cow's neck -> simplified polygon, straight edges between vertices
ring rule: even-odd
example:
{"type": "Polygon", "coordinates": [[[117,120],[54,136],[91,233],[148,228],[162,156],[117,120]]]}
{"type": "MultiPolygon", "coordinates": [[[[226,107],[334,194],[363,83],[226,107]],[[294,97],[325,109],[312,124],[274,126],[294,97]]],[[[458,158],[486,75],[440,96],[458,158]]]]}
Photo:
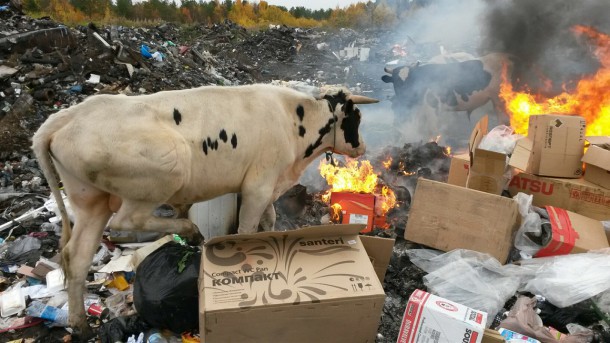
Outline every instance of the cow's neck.
{"type": "Polygon", "coordinates": [[[296,159],[294,166],[298,172],[302,172],[307,166],[326,152],[332,152],[338,139],[337,121],[334,120],[335,114],[330,111],[329,105],[327,100],[317,100],[315,103],[316,110],[311,112],[318,114],[313,118],[309,118],[308,127],[315,127],[315,136],[310,136],[310,138],[302,142],[305,144],[298,144],[296,159]],[[320,131],[328,126],[327,131],[321,136],[320,131]],[[321,138],[319,146],[317,143],[317,138],[321,138]],[[312,145],[316,146],[310,151],[312,145]],[[310,156],[304,156],[308,154],[310,156]]]}

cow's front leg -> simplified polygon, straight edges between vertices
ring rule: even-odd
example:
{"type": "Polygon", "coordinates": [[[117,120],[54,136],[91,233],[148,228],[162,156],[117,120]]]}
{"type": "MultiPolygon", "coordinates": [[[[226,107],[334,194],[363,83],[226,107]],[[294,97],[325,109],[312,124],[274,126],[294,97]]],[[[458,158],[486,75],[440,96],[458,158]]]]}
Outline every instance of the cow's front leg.
{"type": "Polygon", "coordinates": [[[276,218],[276,211],[275,211],[273,203],[270,203],[264,211],[260,220],[260,227],[265,231],[273,231],[274,229],[276,218]]]}
{"type": "Polygon", "coordinates": [[[273,224],[275,220],[275,212],[271,201],[273,192],[273,188],[268,186],[253,186],[249,187],[245,187],[242,191],[242,202],[239,215],[239,222],[238,233],[241,234],[256,233],[259,223],[262,223],[263,213],[268,212],[270,206],[274,216],[273,224]]]}

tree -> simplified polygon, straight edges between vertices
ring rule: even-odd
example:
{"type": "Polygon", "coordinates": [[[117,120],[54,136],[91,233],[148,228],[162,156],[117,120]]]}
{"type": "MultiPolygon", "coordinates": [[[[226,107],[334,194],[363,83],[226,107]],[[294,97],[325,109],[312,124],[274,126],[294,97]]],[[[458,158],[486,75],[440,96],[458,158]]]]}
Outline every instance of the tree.
{"type": "Polygon", "coordinates": [[[116,0],[116,14],[121,17],[128,18],[132,18],[133,12],[133,5],[132,0],[116,0]]]}

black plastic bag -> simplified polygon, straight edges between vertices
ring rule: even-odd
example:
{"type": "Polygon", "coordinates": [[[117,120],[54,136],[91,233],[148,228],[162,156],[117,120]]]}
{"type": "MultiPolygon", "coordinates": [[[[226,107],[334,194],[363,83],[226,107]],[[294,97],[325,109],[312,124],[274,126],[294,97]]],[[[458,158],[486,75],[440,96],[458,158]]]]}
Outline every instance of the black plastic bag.
{"type": "Polygon", "coordinates": [[[168,329],[176,333],[180,333],[190,330],[198,329],[198,281],[201,253],[199,249],[179,244],[175,242],[168,242],[145,258],[137,268],[134,286],[134,305],[140,317],[152,327],[162,329],[168,329]]]}

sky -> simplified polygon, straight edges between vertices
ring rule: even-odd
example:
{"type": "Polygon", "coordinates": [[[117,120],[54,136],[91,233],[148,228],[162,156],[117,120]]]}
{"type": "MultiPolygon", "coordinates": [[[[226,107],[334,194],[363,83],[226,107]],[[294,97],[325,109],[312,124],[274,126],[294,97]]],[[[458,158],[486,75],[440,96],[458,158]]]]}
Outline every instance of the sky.
{"type": "Polygon", "coordinates": [[[322,8],[322,9],[333,8],[333,9],[338,6],[341,8],[347,7],[351,4],[359,2],[367,2],[362,0],[266,0],[268,4],[272,5],[281,6],[288,8],[301,6],[315,10],[322,8]]]}

